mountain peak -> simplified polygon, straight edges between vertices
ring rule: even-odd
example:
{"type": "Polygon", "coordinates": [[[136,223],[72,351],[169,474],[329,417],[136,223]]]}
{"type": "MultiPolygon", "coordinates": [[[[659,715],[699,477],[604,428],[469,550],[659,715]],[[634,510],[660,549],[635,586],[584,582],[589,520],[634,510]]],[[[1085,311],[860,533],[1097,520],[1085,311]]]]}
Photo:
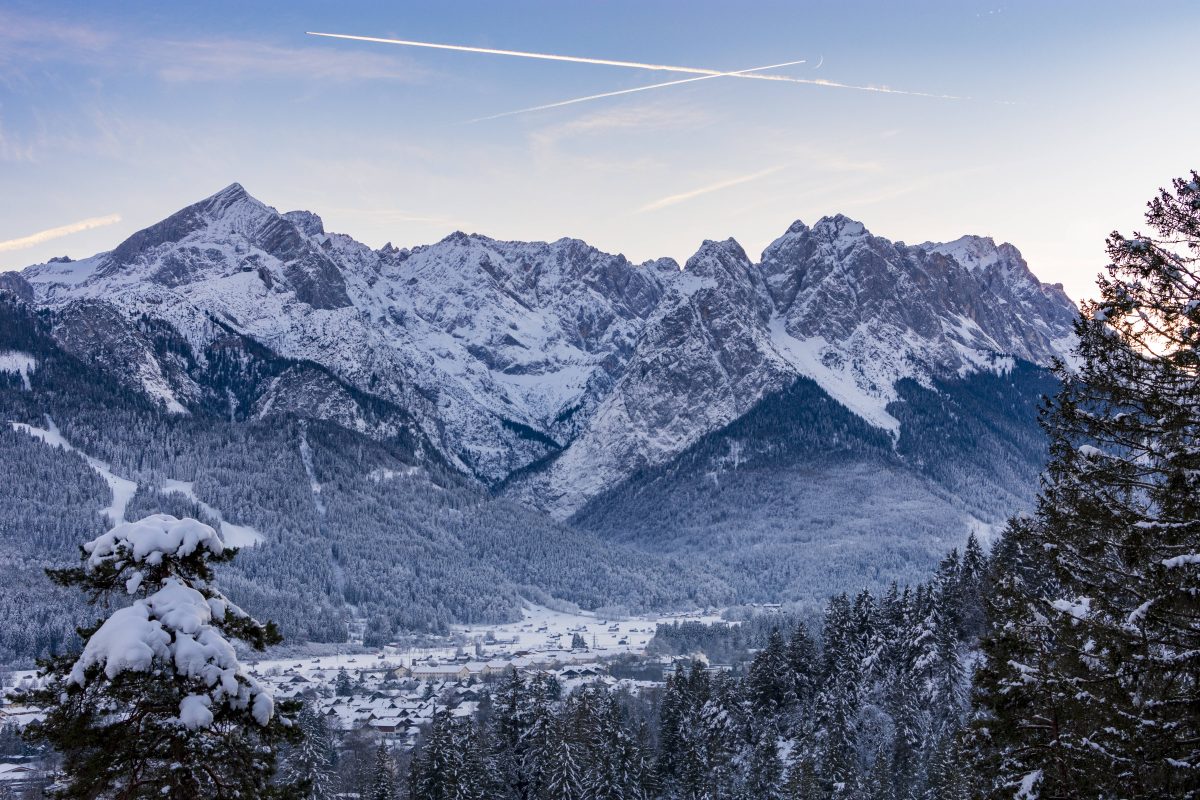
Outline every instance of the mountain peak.
{"type": "Polygon", "coordinates": [[[229,208],[247,201],[257,202],[244,188],[240,183],[234,182],[207,198],[191,207],[201,207],[213,214],[218,215],[229,208]]]}
{"type": "Polygon", "coordinates": [[[325,231],[322,218],[318,215],[312,212],[303,210],[294,210],[296,211],[285,212],[282,216],[302,231],[305,235],[312,236],[323,235],[325,231]]]}
{"type": "Polygon", "coordinates": [[[973,271],[990,267],[998,263],[1007,255],[1014,255],[1020,259],[1020,253],[1011,244],[1005,243],[998,246],[991,236],[965,235],[955,240],[943,243],[927,242],[918,246],[919,249],[951,257],[966,269],[973,271]]]}
{"type": "Polygon", "coordinates": [[[813,232],[837,239],[844,239],[857,238],[870,235],[864,224],[840,213],[835,215],[822,217],[812,228],[813,232]]]}

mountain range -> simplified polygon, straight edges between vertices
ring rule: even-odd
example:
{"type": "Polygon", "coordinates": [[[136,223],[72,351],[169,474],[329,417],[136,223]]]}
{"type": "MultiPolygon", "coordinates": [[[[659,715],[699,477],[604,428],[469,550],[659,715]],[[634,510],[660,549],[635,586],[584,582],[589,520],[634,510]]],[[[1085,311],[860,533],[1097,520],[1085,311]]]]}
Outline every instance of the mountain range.
{"type": "MultiPolygon", "coordinates": [[[[986,531],[1029,504],[1046,450],[1035,420],[1042,395],[1053,391],[1052,362],[1070,357],[1076,308],[1060,286],[1039,282],[1015,247],[980,236],[910,246],[873,235],[860,223],[841,215],[792,225],[754,261],[735,240],[705,241],[683,266],[668,258],[637,264],[574,239],[513,243],[461,232],[420,248],[372,247],[329,231],[308,211],[277,212],[235,184],[127,238],[111,251],[76,261],[65,257],[0,276],[0,294],[27,313],[29,332],[0,341],[0,389],[26,404],[39,389],[37,363],[17,371],[32,338],[111,384],[113,391],[171,430],[302,429],[304,425],[332,426],[361,445],[405,453],[381,474],[420,473],[542,521],[528,528],[534,553],[541,526],[586,538],[633,570],[644,557],[656,569],[684,563],[700,584],[721,589],[670,600],[812,599],[842,583],[913,577],[971,529],[986,531]]],[[[158,458],[145,467],[157,481],[206,482],[158,458]]],[[[394,481],[372,481],[384,502],[405,503],[394,481]]],[[[348,602],[344,586],[328,590],[333,606],[348,602]]],[[[187,450],[187,436],[174,433],[174,446],[187,450]]],[[[264,549],[282,537],[267,530],[264,549]]]]}

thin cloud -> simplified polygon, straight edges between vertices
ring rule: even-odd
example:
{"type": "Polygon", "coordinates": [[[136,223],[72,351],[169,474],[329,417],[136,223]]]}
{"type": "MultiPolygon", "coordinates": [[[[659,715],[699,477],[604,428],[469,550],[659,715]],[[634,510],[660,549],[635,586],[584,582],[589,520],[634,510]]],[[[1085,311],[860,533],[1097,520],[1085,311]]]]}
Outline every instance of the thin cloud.
{"type": "Polygon", "coordinates": [[[287,47],[261,41],[242,39],[219,39],[165,42],[156,44],[149,51],[153,60],[162,63],[156,71],[162,79],[171,82],[193,82],[264,77],[302,77],[313,80],[347,81],[352,80],[394,80],[415,82],[424,78],[427,73],[406,61],[371,53],[342,52],[324,49],[287,47]]]}
{"type": "Polygon", "coordinates": [[[804,59],[778,64],[712,75],[706,75],[650,85],[590,95],[542,105],[515,110],[469,120],[469,124],[527,113],[545,110],[611,97],[657,89],[721,77],[733,77],[745,74],[805,63],[804,59]]]}
{"type": "Polygon", "coordinates": [[[379,52],[352,52],[308,46],[291,46],[283,42],[239,37],[163,39],[139,37],[122,30],[82,25],[61,17],[0,12],[0,83],[19,86],[28,83],[40,64],[55,62],[85,65],[98,72],[146,72],[170,83],[241,80],[260,78],[293,78],[316,81],[385,80],[417,82],[425,79],[428,73],[407,59],[379,52]]]}
{"type": "Polygon", "coordinates": [[[40,244],[83,231],[115,224],[121,221],[121,214],[112,214],[104,216],[89,218],[53,228],[40,231],[27,236],[0,242],[0,253],[29,248],[40,244]]]}
{"type": "Polygon", "coordinates": [[[745,175],[721,181],[692,190],[667,196],[651,202],[637,209],[638,214],[657,210],[696,198],[703,195],[719,191],[766,177],[784,169],[786,165],[780,165],[745,175]]]}
{"type": "Polygon", "coordinates": [[[624,130],[666,130],[701,126],[711,121],[712,116],[709,112],[694,108],[677,108],[664,106],[660,103],[644,103],[637,105],[613,108],[589,113],[573,119],[548,125],[533,132],[530,137],[535,145],[543,149],[551,147],[564,140],[576,137],[608,133],[624,130]]]}
{"type": "Polygon", "coordinates": [[[820,79],[808,79],[777,75],[764,75],[753,72],[731,73],[714,69],[563,55],[414,41],[389,38],[317,32],[308,31],[307,35],[339,39],[398,45],[402,46],[545,60],[693,74],[715,77],[727,76],[741,79],[775,81],[878,93],[916,96],[946,100],[967,100],[967,97],[918,91],[896,89],[883,85],[858,85],[820,79]]]}

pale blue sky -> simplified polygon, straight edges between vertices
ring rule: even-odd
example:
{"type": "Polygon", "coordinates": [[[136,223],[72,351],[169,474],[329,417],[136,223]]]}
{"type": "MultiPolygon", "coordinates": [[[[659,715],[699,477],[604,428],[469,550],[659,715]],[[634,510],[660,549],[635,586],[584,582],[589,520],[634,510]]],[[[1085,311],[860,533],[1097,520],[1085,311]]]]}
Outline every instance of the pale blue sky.
{"type": "Polygon", "coordinates": [[[1200,4],[1192,2],[894,2],[318,3],[52,3],[0,2],[0,269],[17,268],[64,253],[79,257],[110,248],[130,233],[234,181],[279,210],[306,208],[322,214],[328,227],[375,245],[429,243],[458,228],[512,240],[576,237],[637,260],[666,255],[684,260],[704,238],[736,237],[754,257],[792,222],[842,212],[861,220],[875,233],[912,242],[978,233],[1015,243],[1043,279],[1064,282],[1074,298],[1089,293],[1107,231],[1135,227],[1154,188],[1200,163],[1198,95],[1200,4]],[[476,123],[473,118],[565,99],[688,77],[669,73],[313,38],[306,29],[725,70],[807,59],[779,74],[971,98],[955,100],[753,80],[721,78],[476,123]],[[18,249],[10,241],[97,217],[97,226],[18,249]]]}

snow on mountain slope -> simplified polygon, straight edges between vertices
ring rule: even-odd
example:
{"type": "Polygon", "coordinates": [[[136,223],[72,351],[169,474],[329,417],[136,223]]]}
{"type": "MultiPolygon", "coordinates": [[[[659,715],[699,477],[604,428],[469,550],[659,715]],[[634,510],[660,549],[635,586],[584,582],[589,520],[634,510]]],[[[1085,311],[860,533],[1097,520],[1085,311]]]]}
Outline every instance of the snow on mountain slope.
{"type": "MultiPolygon", "coordinates": [[[[934,376],[1007,369],[1015,357],[1043,365],[1069,350],[1074,307],[1060,288],[1039,283],[1014,247],[978,237],[910,247],[871,235],[861,223],[836,215],[809,227],[797,221],[753,263],[735,242],[706,242],[682,270],[668,259],[637,265],[569,238],[550,243],[504,242],[458,232],[428,247],[372,249],[343,234],[329,234],[312,212],[277,213],[235,184],[91,258],[30,266],[12,289],[57,312],[56,335],[78,355],[105,353],[104,361],[134,374],[129,381],[176,412],[193,409],[207,391],[202,367],[230,334],[246,338],[285,358],[318,365],[347,386],[401,407],[448,464],[562,518],[640,468],[660,464],[801,376],[811,377],[837,401],[896,439],[900,423],[888,410],[901,377],[929,385],[934,376]],[[155,325],[166,325],[187,347],[165,349],[155,325]]],[[[256,415],[286,411],[366,430],[345,390],[293,374],[277,376],[253,400],[256,415]]]]}
{"type": "MultiPolygon", "coordinates": [[[[91,299],[116,305],[129,319],[147,315],[166,321],[199,353],[223,332],[216,322],[249,337],[284,357],[314,361],[355,386],[409,408],[452,463],[491,482],[559,447],[555,436],[568,435],[590,409],[589,394],[603,393],[614,382],[646,316],[654,309],[661,293],[661,265],[643,269],[571,239],[548,244],[505,243],[463,233],[412,251],[372,250],[346,236],[325,233],[318,217],[305,211],[280,215],[235,185],[132,237],[113,251],[75,262],[38,265],[25,271],[39,303],[64,310],[91,299]]],[[[159,386],[152,374],[144,381],[148,391],[159,386]]],[[[194,395],[181,379],[177,392],[194,395]]]]}
{"type": "Polygon", "coordinates": [[[20,376],[23,387],[27,390],[31,390],[30,375],[37,369],[37,360],[30,354],[18,351],[10,351],[0,350],[0,372],[6,372],[20,376]]]}
{"type": "Polygon", "coordinates": [[[761,275],[736,241],[706,242],[671,282],[653,317],[649,320],[623,376],[600,405],[587,429],[557,458],[544,469],[514,483],[509,491],[562,517],[571,515],[586,499],[610,488],[634,470],[658,464],[692,444],[701,436],[736,419],[768,392],[779,390],[790,382],[792,374],[772,347],[767,327],[771,311],[769,294],[761,275]]]}
{"type": "Polygon", "coordinates": [[[539,472],[517,481],[511,490],[565,518],[639,468],[657,466],[801,376],[811,378],[833,398],[871,424],[899,438],[901,424],[887,409],[897,398],[896,381],[909,377],[928,387],[934,377],[1011,369],[1013,356],[1044,366],[1069,349],[1075,308],[1059,287],[1047,287],[1036,280],[1015,248],[975,237],[969,269],[935,248],[910,248],[871,235],[861,223],[839,216],[823,218],[811,228],[798,222],[765,250],[760,265],[752,264],[735,242],[705,243],[668,291],[643,335],[626,375],[600,407],[591,426],[566,451],[539,472]]]}
{"type": "Polygon", "coordinates": [[[43,428],[19,422],[10,422],[11,427],[17,431],[25,433],[49,445],[81,456],[91,468],[108,484],[111,494],[111,503],[97,512],[106,517],[111,526],[124,521],[126,509],[138,489],[138,483],[114,474],[109,464],[79,451],[62,434],[51,418],[46,417],[47,426],[43,428]]]}

